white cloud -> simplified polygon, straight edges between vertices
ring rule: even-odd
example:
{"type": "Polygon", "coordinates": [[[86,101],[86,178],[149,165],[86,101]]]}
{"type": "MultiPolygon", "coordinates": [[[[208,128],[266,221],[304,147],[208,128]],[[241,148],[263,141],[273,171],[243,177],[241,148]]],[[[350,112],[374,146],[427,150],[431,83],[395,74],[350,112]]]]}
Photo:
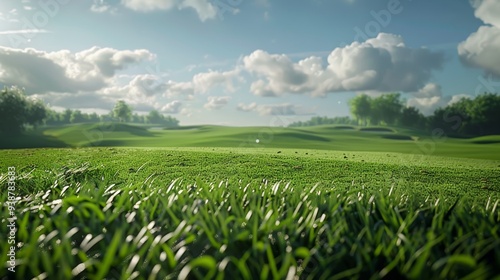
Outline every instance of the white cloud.
{"type": "Polygon", "coordinates": [[[496,0],[475,0],[471,2],[475,10],[475,16],[480,19],[486,24],[490,24],[499,28],[500,28],[500,17],[497,15],[500,15],[500,3],[496,0]]]}
{"type": "Polygon", "coordinates": [[[194,9],[197,13],[201,21],[205,21],[208,19],[213,19],[216,17],[218,9],[209,1],[205,0],[183,0],[178,4],[178,8],[181,9],[190,8],[194,9]]]}
{"type": "Polygon", "coordinates": [[[243,103],[238,104],[237,109],[237,110],[245,112],[249,112],[254,111],[257,109],[258,105],[254,102],[252,103],[247,105],[243,103]]]}
{"type": "Polygon", "coordinates": [[[171,102],[166,104],[161,108],[161,112],[171,114],[177,114],[181,112],[182,102],[177,100],[175,100],[171,102]]]}
{"type": "Polygon", "coordinates": [[[126,7],[132,10],[146,12],[157,10],[168,10],[174,7],[177,1],[175,0],[121,0],[121,3],[126,7]]]}
{"type": "Polygon", "coordinates": [[[466,99],[471,99],[472,97],[472,96],[465,94],[456,94],[458,95],[453,95],[448,103],[448,105],[454,104],[455,103],[465,98],[466,99]]]}
{"type": "Polygon", "coordinates": [[[475,9],[475,16],[482,20],[487,25],[479,27],[477,31],[473,33],[464,41],[458,45],[458,53],[463,63],[468,66],[473,67],[480,68],[484,70],[486,74],[500,78],[500,52],[497,51],[500,49],[500,17],[498,16],[500,13],[500,2],[496,0],[477,0],[472,2],[473,6],[475,9]]]}
{"type": "Polygon", "coordinates": [[[441,107],[445,107],[454,103],[458,101],[463,98],[470,98],[470,96],[465,94],[459,94],[451,96],[443,96],[441,86],[437,84],[433,83],[427,83],[423,88],[416,92],[412,93],[412,97],[407,100],[407,106],[412,106],[418,109],[425,115],[432,115],[435,110],[441,107]]]}
{"type": "Polygon", "coordinates": [[[240,81],[243,79],[237,76],[241,73],[239,69],[223,72],[215,71],[211,71],[199,73],[194,76],[192,80],[194,86],[197,92],[205,93],[212,88],[219,85],[224,85],[226,91],[231,92],[235,92],[234,80],[236,79],[240,81]]]}
{"type": "Polygon", "coordinates": [[[109,11],[114,12],[117,10],[114,8],[104,0],[94,0],[93,4],[91,6],[91,11],[97,13],[102,13],[107,12],[109,11]]]}
{"type": "Polygon", "coordinates": [[[209,101],[205,104],[204,103],[204,108],[208,109],[209,110],[217,110],[221,109],[226,105],[227,105],[229,101],[232,98],[229,96],[210,96],[206,99],[209,101]]]}
{"type": "Polygon", "coordinates": [[[122,70],[131,65],[137,64],[142,61],[155,58],[148,50],[117,50],[109,48],[100,48],[96,47],[76,53],[65,50],[54,52],[39,51],[31,48],[23,49],[16,49],[0,47],[0,83],[17,85],[25,88],[28,93],[45,93],[52,92],[69,93],[95,91],[106,87],[117,71],[122,70]]]}
{"type": "Polygon", "coordinates": [[[444,54],[436,53],[424,48],[414,49],[406,47],[403,40],[400,36],[381,33],[377,37],[362,43],[355,42],[345,47],[334,49],[328,57],[327,65],[323,66],[322,58],[312,56],[295,63],[286,55],[270,54],[262,50],[258,50],[243,58],[244,68],[259,78],[251,84],[251,92],[256,95],[263,96],[278,96],[288,93],[310,93],[316,96],[323,96],[332,92],[369,90],[376,91],[404,91],[409,92],[416,91],[427,83],[431,76],[431,71],[440,69],[444,61],[444,54]]]}
{"type": "Polygon", "coordinates": [[[6,35],[23,34],[35,34],[46,33],[50,33],[50,31],[43,29],[22,29],[20,30],[12,30],[0,31],[0,35],[6,35]]]}
{"type": "Polygon", "coordinates": [[[437,108],[441,107],[446,106],[449,100],[446,100],[446,98],[443,98],[441,87],[440,85],[433,83],[427,83],[424,87],[413,93],[413,97],[409,98],[407,102],[407,106],[411,106],[416,108],[425,115],[431,115],[437,108]]]}
{"type": "Polygon", "coordinates": [[[216,6],[212,2],[208,0],[121,0],[122,4],[129,9],[136,11],[143,12],[148,12],[158,10],[170,10],[176,7],[180,10],[188,8],[193,9],[197,14],[201,21],[205,21],[209,19],[214,19],[217,15],[218,10],[216,6]]]}

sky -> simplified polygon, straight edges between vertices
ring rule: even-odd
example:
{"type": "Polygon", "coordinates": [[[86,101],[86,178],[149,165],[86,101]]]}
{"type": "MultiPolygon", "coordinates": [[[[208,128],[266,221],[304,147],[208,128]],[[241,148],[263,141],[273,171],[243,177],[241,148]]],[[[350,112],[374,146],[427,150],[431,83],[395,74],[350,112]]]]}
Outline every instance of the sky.
{"type": "Polygon", "coordinates": [[[84,112],[108,113],[118,100],[123,100],[141,115],[154,109],[178,119],[181,125],[207,124],[241,126],[279,126],[320,116],[349,116],[348,100],[359,94],[378,95],[391,92],[400,92],[406,106],[415,106],[427,115],[435,110],[464,98],[472,98],[484,92],[500,92],[500,0],[414,0],[93,0],[0,0],[0,86],[20,86],[32,98],[41,99],[55,110],[78,109],[84,112]]]}

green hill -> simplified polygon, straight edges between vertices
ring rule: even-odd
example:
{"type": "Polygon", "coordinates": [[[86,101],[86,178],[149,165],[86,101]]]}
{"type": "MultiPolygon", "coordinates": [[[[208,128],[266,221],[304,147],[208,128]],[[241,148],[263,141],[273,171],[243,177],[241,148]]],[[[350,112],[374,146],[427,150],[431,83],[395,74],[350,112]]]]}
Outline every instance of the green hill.
{"type": "Polygon", "coordinates": [[[190,126],[165,129],[153,129],[146,127],[117,123],[99,123],[97,124],[80,124],[61,127],[46,128],[41,132],[27,134],[23,137],[18,137],[13,141],[4,139],[0,144],[2,148],[49,147],[109,147],[113,146],[136,147],[233,147],[240,148],[309,149],[355,151],[392,152],[460,157],[494,159],[500,159],[500,136],[490,136],[468,139],[461,139],[435,135],[434,137],[423,132],[408,129],[379,127],[365,127],[325,125],[321,126],[293,128],[273,127],[232,127],[205,125],[190,126]]]}

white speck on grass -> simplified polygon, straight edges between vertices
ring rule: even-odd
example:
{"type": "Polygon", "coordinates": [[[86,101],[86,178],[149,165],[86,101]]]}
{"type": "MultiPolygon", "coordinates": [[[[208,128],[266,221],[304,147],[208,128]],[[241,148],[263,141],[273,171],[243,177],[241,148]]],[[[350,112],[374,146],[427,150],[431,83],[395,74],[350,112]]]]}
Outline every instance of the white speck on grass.
{"type": "Polygon", "coordinates": [[[258,139],[256,139],[256,143],[259,143],[261,141],[258,139]]]}

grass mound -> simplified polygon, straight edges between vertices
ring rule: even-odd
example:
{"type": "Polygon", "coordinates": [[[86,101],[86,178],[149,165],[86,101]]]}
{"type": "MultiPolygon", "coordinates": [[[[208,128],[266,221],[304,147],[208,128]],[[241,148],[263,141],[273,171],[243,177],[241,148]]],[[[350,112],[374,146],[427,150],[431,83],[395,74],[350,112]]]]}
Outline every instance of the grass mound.
{"type": "MultiPolygon", "coordinates": [[[[131,278],[150,279],[291,279],[296,276],[300,279],[369,278],[455,279],[465,277],[477,279],[488,279],[499,274],[500,244],[498,202],[489,201],[475,207],[465,203],[453,203],[440,200],[415,201],[405,194],[392,189],[388,191],[372,191],[362,188],[345,190],[277,183],[272,185],[265,182],[260,184],[230,183],[226,181],[209,183],[174,181],[168,185],[156,184],[152,173],[144,182],[124,185],[112,180],[112,176],[104,177],[94,169],[86,166],[62,171],[49,187],[22,198],[16,202],[15,214],[18,219],[17,242],[23,244],[17,251],[16,278],[21,279],[43,278],[50,279],[127,279],[131,278]],[[91,171],[96,173],[91,177],[84,175],[91,171]]],[[[1,246],[0,262],[7,263],[9,246],[1,246]]],[[[8,227],[0,227],[1,236],[9,236],[8,227]]],[[[0,194],[1,202],[8,201],[7,192],[0,194]]],[[[2,207],[2,216],[9,216],[8,207],[2,207]]],[[[9,272],[4,268],[0,273],[2,279],[9,272]]],[[[6,184],[7,176],[1,176],[0,183],[6,184]]]]}
{"type": "Polygon", "coordinates": [[[295,132],[281,132],[277,134],[276,138],[277,137],[288,139],[293,142],[293,139],[297,139],[311,141],[316,141],[329,142],[330,140],[328,138],[312,134],[313,133],[295,132]]]}
{"type": "Polygon", "coordinates": [[[395,133],[395,130],[391,129],[392,128],[382,127],[363,127],[358,129],[360,130],[358,131],[367,132],[380,132],[391,133],[395,133]]]}
{"type": "Polygon", "coordinates": [[[171,127],[167,127],[163,129],[167,130],[195,130],[205,127],[201,125],[193,125],[191,126],[185,126],[171,127]]]}
{"type": "Polygon", "coordinates": [[[381,137],[386,139],[399,140],[404,140],[413,141],[413,138],[411,136],[399,134],[391,134],[387,135],[382,135],[381,137]]]}
{"type": "Polygon", "coordinates": [[[355,130],[356,128],[352,126],[342,126],[338,125],[340,126],[335,126],[331,127],[334,129],[343,130],[355,130]]]}
{"type": "Polygon", "coordinates": [[[470,139],[471,144],[472,143],[479,144],[496,144],[500,143],[500,135],[489,135],[491,136],[486,136],[478,137],[470,139]]]}
{"type": "Polygon", "coordinates": [[[99,123],[91,126],[86,130],[90,131],[94,131],[117,132],[122,132],[128,133],[132,135],[139,136],[152,136],[153,134],[145,127],[144,127],[133,125],[118,123],[99,123]]]}

